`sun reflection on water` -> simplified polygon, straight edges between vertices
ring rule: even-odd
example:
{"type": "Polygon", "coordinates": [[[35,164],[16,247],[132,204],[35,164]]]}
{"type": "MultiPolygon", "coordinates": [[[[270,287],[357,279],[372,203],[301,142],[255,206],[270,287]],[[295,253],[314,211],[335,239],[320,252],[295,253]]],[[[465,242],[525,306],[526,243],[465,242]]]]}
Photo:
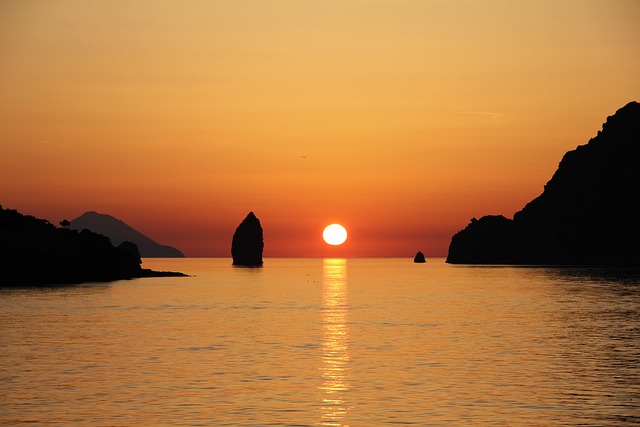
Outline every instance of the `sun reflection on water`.
{"type": "Polygon", "coordinates": [[[322,317],[323,333],[323,355],[322,372],[323,382],[320,388],[323,392],[322,405],[323,414],[319,425],[341,427],[347,426],[344,422],[348,408],[346,393],[349,389],[347,370],[349,359],[348,295],[347,288],[346,259],[325,259],[323,263],[322,317]]]}

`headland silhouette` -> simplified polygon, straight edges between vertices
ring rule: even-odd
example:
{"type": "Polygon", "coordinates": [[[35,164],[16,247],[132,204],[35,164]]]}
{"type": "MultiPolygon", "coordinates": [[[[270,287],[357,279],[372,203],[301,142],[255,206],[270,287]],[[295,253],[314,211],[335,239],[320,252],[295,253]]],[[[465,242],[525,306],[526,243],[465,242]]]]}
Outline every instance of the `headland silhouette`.
{"type": "Polygon", "coordinates": [[[466,228],[454,235],[451,241],[446,262],[454,264],[505,264],[546,265],[621,266],[640,266],[640,103],[631,102],[606,119],[600,132],[586,144],[566,153],[550,181],[545,185],[543,193],[529,203],[511,219],[498,215],[484,216],[478,220],[474,218],[466,228]]]}
{"type": "Polygon", "coordinates": [[[88,282],[102,282],[147,277],[186,276],[176,272],[159,272],[141,268],[140,254],[136,245],[125,241],[114,247],[108,237],[87,230],[77,231],[65,227],[59,228],[45,220],[22,214],[15,210],[5,209],[0,206],[0,286],[44,286],[74,284],[88,282]]]}

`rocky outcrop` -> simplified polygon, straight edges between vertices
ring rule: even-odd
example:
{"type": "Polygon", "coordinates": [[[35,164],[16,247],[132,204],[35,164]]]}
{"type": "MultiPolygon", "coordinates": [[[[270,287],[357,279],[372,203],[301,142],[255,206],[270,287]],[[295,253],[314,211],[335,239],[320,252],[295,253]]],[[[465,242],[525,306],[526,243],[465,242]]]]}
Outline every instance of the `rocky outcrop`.
{"type": "Polygon", "coordinates": [[[69,228],[79,230],[87,229],[96,233],[109,237],[114,245],[118,245],[125,241],[132,242],[136,244],[143,258],[158,257],[165,258],[184,257],[184,253],[173,247],[159,244],[153,240],[131,227],[122,221],[112,216],[91,211],[92,212],[86,212],[79,217],[71,221],[68,225],[69,228]]]}
{"type": "Polygon", "coordinates": [[[424,254],[420,251],[418,251],[415,256],[414,259],[414,263],[425,263],[426,261],[424,254]]]}
{"type": "Polygon", "coordinates": [[[141,259],[136,244],[129,242],[124,242],[115,247],[107,237],[87,230],[79,231],[63,228],[57,228],[47,221],[0,207],[0,286],[45,286],[73,284],[87,282],[100,282],[154,276],[185,276],[181,273],[157,272],[141,268],[141,259]]]}
{"type": "Polygon", "coordinates": [[[467,227],[452,237],[446,262],[456,264],[509,264],[515,261],[512,257],[513,253],[513,221],[500,215],[490,215],[479,219],[473,218],[467,227]]]}
{"type": "Polygon", "coordinates": [[[543,193],[514,215],[513,221],[502,216],[488,216],[475,220],[452,238],[447,259],[447,263],[488,264],[592,265],[613,266],[640,266],[640,122],[640,103],[631,102],[608,118],[601,131],[586,144],[566,153],[551,180],[545,185],[543,193]]]}
{"type": "Polygon", "coordinates": [[[233,236],[231,252],[232,251],[233,265],[240,266],[257,267],[263,265],[262,255],[264,246],[263,231],[259,220],[252,211],[247,216],[237,228],[233,236]]]}

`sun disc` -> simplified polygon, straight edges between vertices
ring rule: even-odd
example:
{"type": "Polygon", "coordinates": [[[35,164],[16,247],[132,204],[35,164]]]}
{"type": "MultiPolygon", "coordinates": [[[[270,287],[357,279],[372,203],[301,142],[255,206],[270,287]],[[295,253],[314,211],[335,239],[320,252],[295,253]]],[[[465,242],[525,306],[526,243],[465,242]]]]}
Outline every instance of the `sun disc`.
{"type": "Polygon", "coordinates": [[[347,231],[342,225],[338,224],[331,224],[324,229],[323,234],[323,238],[326,243],[330,245],[340,245],[346,241],[347,237],[347,231]]]}

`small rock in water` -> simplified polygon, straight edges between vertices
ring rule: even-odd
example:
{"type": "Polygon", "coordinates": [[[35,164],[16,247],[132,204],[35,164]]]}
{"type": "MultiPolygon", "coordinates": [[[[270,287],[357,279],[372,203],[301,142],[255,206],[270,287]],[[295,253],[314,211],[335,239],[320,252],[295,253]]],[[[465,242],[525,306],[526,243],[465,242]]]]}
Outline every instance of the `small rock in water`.
{"type": "Polygon", "coordinates": [[[420,251],[418,251],[414,258],[414,263],[425,263],[426,261],[424,254],[420,251]]]}

